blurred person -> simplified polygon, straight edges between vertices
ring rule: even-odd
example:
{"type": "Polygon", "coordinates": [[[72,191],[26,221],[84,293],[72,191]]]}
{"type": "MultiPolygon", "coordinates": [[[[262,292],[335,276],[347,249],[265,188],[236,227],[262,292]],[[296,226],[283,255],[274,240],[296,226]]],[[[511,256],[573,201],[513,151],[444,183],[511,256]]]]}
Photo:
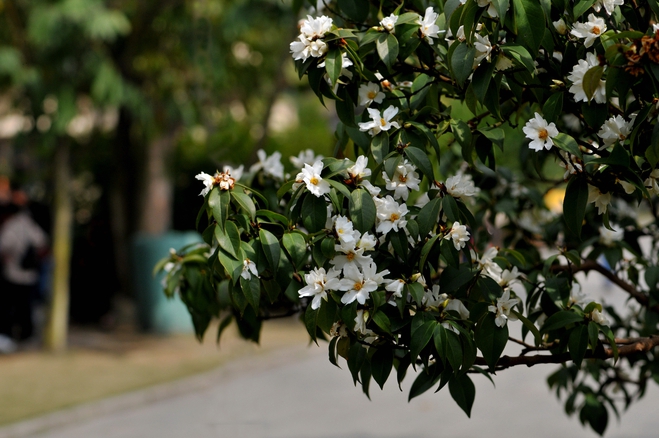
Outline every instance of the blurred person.
{"type": "Polygon", "coordinates": [[[3,337],[0,341],[0,353],[4,342],[6,351],[11,353],[12,345],[7,340],[17,339],[21,341],[29,339],[33,334],[34,328],[32,310],[33,299],[39,280],[39,263],[48,250],[48,239],[44,231],[33,221],[27,208],[28,200],[27,195],[21,190],[17,190],[12,193],[12,201],[7,210],[8,212],[4,221],[0,226],[0,259],[2,263],[2,284],[0,288],[0,333],[3,337]]]}

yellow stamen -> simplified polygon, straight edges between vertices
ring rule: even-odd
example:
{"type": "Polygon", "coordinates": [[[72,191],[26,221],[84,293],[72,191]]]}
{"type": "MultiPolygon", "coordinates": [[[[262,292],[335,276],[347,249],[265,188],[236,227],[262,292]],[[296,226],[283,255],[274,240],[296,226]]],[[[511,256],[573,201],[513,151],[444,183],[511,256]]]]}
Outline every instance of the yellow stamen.
{"type": "Polygon", "coordinates": [[[538,138],[541,140],[545,140],[547,139],[549,135],[547,130],[545,128],[541,128],[538,133],[538,138]]]}
{"type": "Polygon", "coordinates": [[[390,221],[394,222],[400,218],[400,216],[396,213],[392,213],[390,217],[390,221]]]}
{"type": "Polygon", "coordinates": [[[310,179],[310,183],[314,185],[318,185],[319,181],[316,177],[314,177],[310,179]]]}

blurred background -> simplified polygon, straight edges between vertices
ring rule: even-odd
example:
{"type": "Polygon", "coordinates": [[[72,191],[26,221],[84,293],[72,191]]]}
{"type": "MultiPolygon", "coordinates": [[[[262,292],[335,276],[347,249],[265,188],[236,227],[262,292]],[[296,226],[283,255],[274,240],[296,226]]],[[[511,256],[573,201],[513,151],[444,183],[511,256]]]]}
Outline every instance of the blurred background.
{"type": "MultiPolygon", "coordinates": [[[[154,352],[190,341],[190,355],[200,360],[191,370],[206,369],[216,364],[216,348],[202,354],[194,342],[186,308],[166,301],[152,272],[155,262],[170,250],[199,239],[194,231],[203,185],[193,177],[201,171],[211,173],[225,165],[253,164],[257,150],[280,151],[285,158],[309,147],[324,155],[332,154],[332,116],[298,78],[289,54],[289,44],[299,31],[287,0],[0,0],[0,229],[13,238],[0,235],[3,277],[0,295],[0,399],[16,406],[16,397],[31,392],[12,382],[49,374],[26,360],[52,367],[57,362],[75,378],[80,351],[109,351],[124,358],[140,349],[154,352]],[[180,338],[143,337],[144,332],[159,334],[186,333],[180,338]],[[29,300],[18,301],[18,290],[29,290],[29,300]],[[12,277],[10,265],[24,276],[12,277]],[[11,372],[30,369],[25,375],[11,372]],[[66,353],[53,356],[42,351],[66,353]]],[[[0,425],[53,408],[12,413],[0,406],[0,425]]],[[[164,380],[191,372],[176,368],[164,380]]],[[[155,372],[142,370],[143,375],[152,378],[155,372]]]]}

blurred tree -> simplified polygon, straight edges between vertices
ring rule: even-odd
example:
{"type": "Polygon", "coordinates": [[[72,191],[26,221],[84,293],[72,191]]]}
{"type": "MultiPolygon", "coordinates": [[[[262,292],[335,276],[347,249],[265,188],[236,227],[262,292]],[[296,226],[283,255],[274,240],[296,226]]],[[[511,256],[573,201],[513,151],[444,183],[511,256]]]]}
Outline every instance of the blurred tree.
{"type": "Polygon", "coordinates": [[[287,3],[274,0],[215,0],[146,2],[131,0],[104,1],[100,0],[7,0],[0,2],[0,90],[10,103],[8,112],[22,117],[22,125],[12,136],[13,148],[36,152],[52,166],[44,172],[52,181],[54,223],[53,230],[54,277],[46,347],[54,351],[65,348],[68,307],[69,267],[74,213],[70,190],[72,174],[78,169],[93,168],[93,160],[102,161],[109,174],[103,181],[109,205],[119,277],[124,288],[128,282],[128,237],[136,231],[159,235],[171,227],[173,194],[169,157],[179,144],[197,145],[198,154],[186,154],[195,162],[207,161],[211,148],[215,164],[248,160],[254,148],[268,145],[269,120],[278,96],[285,90],[293,69],[283,61],[288,55],[288,42],[296,30],[295,22],[286,11],[287,3]],[[263,38],[263,28],[268,28],[268,38],[263,38]]]}

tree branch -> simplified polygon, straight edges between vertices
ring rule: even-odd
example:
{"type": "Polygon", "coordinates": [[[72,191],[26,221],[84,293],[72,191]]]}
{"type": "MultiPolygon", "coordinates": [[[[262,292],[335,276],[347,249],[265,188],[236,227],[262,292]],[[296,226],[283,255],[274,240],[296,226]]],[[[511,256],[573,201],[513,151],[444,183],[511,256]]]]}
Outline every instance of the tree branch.
{"type": "MultiPolygon", "coordinates": [[[[551,355],[515,356],[502,356],[495,367],[495,371],[502,370],[516,366],[523,365],[529,367],[540,364],[557,364],[572,361],[570,353],[561,353],[563,354],[551,355]]],[[[659,345],[659,335],[654,335],[650,337],[634,339],[632,343],[626,343],[632,340],[627,338],[625,344],[618,347],[618,352],[619,358],[640,352],[647,352],[659,345]]],[[[596,350],[588,350],[584,358],[589,359],[608,359],[614,356],[612,348],[605,348],[596,350]]],[[[474,365],[487,365],[485,359],[481,357],[477,357],[474,365]]]]}

